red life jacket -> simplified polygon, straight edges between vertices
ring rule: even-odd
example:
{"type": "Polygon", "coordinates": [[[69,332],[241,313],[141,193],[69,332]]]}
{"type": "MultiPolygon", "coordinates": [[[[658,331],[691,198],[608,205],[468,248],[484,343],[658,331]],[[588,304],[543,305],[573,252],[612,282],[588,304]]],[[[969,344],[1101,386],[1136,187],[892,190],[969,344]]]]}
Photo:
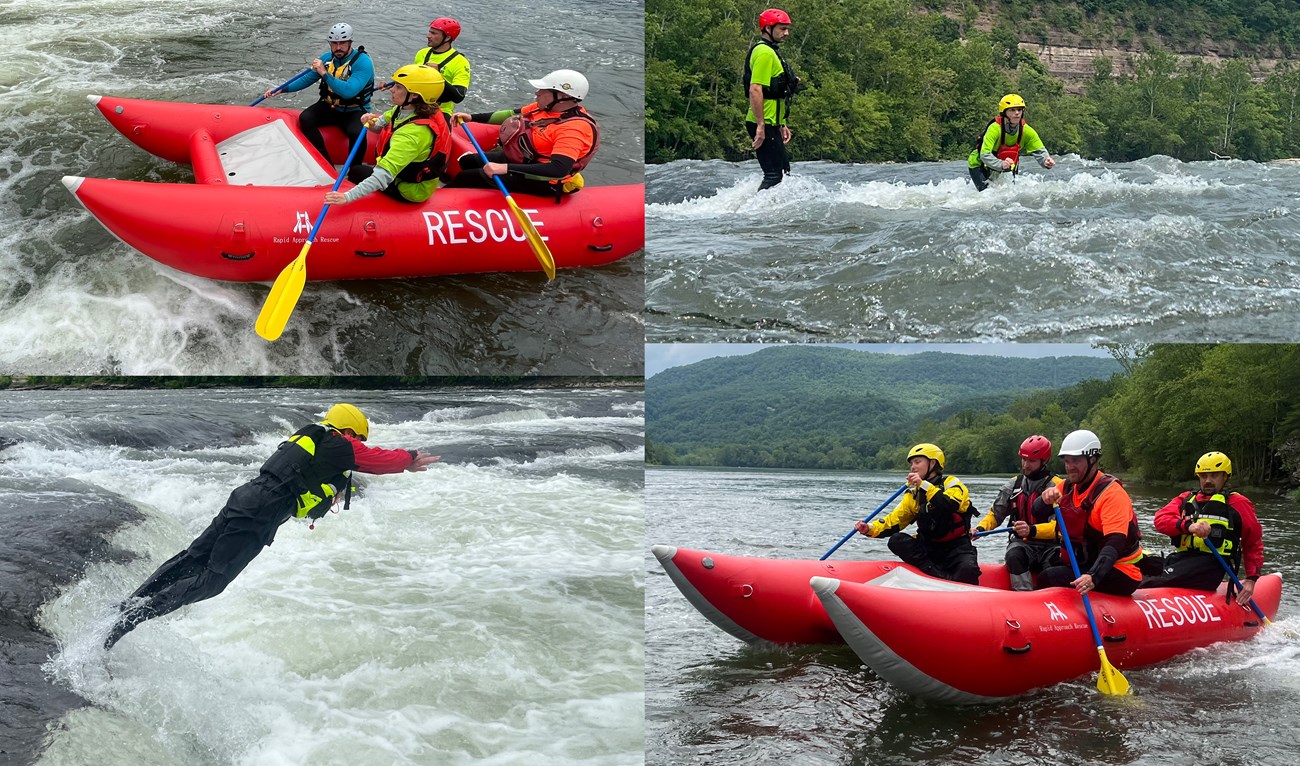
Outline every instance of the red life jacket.
{"type": "Polygon", "coordinates": [[[1016,477],[1009,499],[1008,524],[1018,521],[1023,521],[1032,526],[1034,522],[1031,511],[1034,502],[1048,486],[1053,486],[1053,476],[1049,471],[1043,478],[1037,481],[1030,479],[1022,474],[1016,477]]]}
{"type": "Polygon", "coordinates": [[[584,157],[576,158],[571,172],[575,173],[584,169],[599,148],[600,140],[599,127],[592,117],[579,105],[565,111],[558,117],[535,119],[528,113],[512,115],[500,127],[499,149],[504,153],[507,162],[519,164],[532,163],[548,159],[550,155],[543,155],[538,152],[533,139],[533,131],[539,128],[576,119],[584,120],[591,125],[593,133],[593,144],[584,157]]]}
{"type": "Polygon", "coordinates": [[[430,117],[418,119],[414,118],[402,122],[395,127],[391,124],[387,125],[380,131],[375,157],[383,156],[393,133],[409,125],[422,125],[433,133],[434,138],[430,153],[423,161],[408,163],[397,175],[398,180],[408,183],[419,183],[429,179],[439,177],[445,172],[451,149],[451,130],[449,118],[444,112],[440,111],[430,117]]]}
{"type": "Polygon", "coordinates": [[[992,120],[986,125],[986,129],[977,140],[977,152],[982,151],[983,145],[983,138],[987,131],[988,126],[995,124],[999,125],[999,135],[995,155],[1002,161],[1010,161],[1017,164],[1020,152],[1020,142],[1024,136],[1027,123],[1022,119],[1020,123],[1021,127],[1017,133],[1017,143],[1013,145],[1004,145],[1005,134],[1002,129],[1003,117],[999,116],[992,120]]]}

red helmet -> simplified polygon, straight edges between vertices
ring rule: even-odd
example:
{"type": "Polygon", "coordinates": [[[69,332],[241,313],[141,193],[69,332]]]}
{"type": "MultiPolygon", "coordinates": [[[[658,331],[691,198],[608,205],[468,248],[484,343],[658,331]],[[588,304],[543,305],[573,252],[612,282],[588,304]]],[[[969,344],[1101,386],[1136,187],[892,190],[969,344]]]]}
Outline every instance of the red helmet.
{"type": "Polygon", "coordinates": [[[1052,450],[1051,442],[1043,436],[1039,435],[1034,435],[1024,440],[1020,446],[1019,455],[1022,458],[1046,462],[1051,458],[1052,450]]]}
{"type": "Polygon", "coordinates": [[[432,21],[429,27],[430,31],[436,30],[445,34],[450,40],[454,41],[459,35],[461,31],[461,26],[456,20],[444,17],[440,17],[432,21]]]}
{"type": "Polygon", "coordinates": [[[783,10],[773,8],[762,11],[759,15],[758,20],[758,25],[761,30],[776,24],[791,24],[790,16],[783,10]]]}

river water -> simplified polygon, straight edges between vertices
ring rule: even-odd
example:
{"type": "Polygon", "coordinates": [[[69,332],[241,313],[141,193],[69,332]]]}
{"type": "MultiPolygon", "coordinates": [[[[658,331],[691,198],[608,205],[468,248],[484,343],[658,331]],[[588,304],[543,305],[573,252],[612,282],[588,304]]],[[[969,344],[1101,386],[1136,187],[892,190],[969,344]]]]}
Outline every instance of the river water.
{"type": "MultiPolygon", "coordinates": [[[[1251,641],[1202,649],[1161,665],[1124,672],[1136,694],[1125,698],[1103,698],[1091,677],[1060,684],[996,706],[954,707],[922,702],[900,694],[868,670],[846,646],[755,649],[718,629],[685,601],[648,549],[653,543],[759,557],[817,559],[900,485],[904,474],[650,468],[646,474],[646,690],[647,764],[852,764],[864,766],[967,766],[1139,764],[1143,766],[1293,764],[1300,739],[1300,642],[1284,634],[1300,626],[1300,596],[1292,584],[1285,588],[1276,627],[1251,641]]],[[[1300,523],[1294,502],[1249,492],[1265,530],[1266,571],[1281,572],[1290,584],[1300,576],[1300,523]]],[[[1156,509],[1187,486],[1148,487],[1129,483],[1149,550],[1167,550],[1167,537],[1156,535],[1150,523],[1156,509]]],[[[893,558],[883,541],[856,537],[834,554],[839,559],[893,558]]],[[[977,505],[986,510],[1006,477],[963,477],[977,505]]],[[[1000,561],[1005,543],[996,535],[976,542],[982,561],[1000,561]]],[[[961,662],[962,647],[953,646],[954,661],[961,662]]]]}
{"type": "Polygon", "coordinates": [[[715,161],[677,161],[647,169],[647,340],[653,342],[771,341],[830,342],[993,341],[1097,342],[1293,341],[1300,332],[1300,262],[1293,253],[1299,230],[1300,167],[1236,161],[1184,163],[1160,155],[1129,163],[1101,163],[1070,155],[1049,172],[1029,161],[1014,182],[1007,177],[984,193],[974,192],[963,162],[862,165],[799,162],[781,186],[755,194],[761,173],[753,161],[737,164],[715,161]]]}
{"type": "Polygon", "coordinates": [[[0,763],[28,764],[50,728],[41,766],[179,766],[243,764],[640,764],[643,745],[643,577],[637,554],[642,535],[643,405],[639,389],[380,391],[224,390],[6,392],[0,419],[0,587],[0,660],[0,763]],[[309,526],[292,520],[223,594],[142,625],[107,654],[99,647],[117,602],[206,527],[233,487],[250,478],[280,440],[340,399],[358,404],[370,417],[372,445],[423,449],[443,457],[426,472],[366,477],[350,508],[309,526]]]}
{"type": "MultiPolygon", "coordinates": [[[[506,0],[431,5],[410,0],[354,0],[324,5],[293,0],[190,0],[182,4],[145,0],[5,0],[0,3],[0,28],[8,56],[0,87],[0,372],[68,374],[638,374],[642,368],[644,277],[641,253],[602,268],[567,270],[549,285],[538,274],[482,275],[428,279],[309,283],[296,307],[294,325],[306,328],[270,345],[252,333],[253,322],[267,294],[267,286],[212,282],[163,267],[118,241],[87,213],[59,182],[66,175],[190,183],[191,170],[147,155],[110,127],[84,97],[92,93],[158,100],[244,104],[298,72],[325,49],[324,32],[337,21],[349,21],[381,74],[411,61],[434,15],[454,15],[465,29],[456,46],[472,60],[474,81],[465,105],[471,112],[525,105],[534,95],[526,80],[564,66],[586,72],[593,86],[586,104],[602,124],[602,148],[584,174],[590,185],[640,183],[643,178],[643,10],[639,0],[541,0],[522,9],[506,0]]],[[[314,101],[314,89],[272,100],[278,106],[304,108],[314,101]]]]}

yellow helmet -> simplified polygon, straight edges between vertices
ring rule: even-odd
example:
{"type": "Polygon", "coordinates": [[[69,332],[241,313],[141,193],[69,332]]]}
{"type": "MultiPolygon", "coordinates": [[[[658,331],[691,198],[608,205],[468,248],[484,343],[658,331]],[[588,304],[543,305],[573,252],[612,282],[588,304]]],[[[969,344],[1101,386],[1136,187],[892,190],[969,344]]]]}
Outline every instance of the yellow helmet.
{"type": "Polygon", "coordinates": [[[1020,95],[1012,93],[1004,96],[999,103],[999,114],[1010,108],[1025,108],[1026,106],[1024,99],[1020,95]]]}
{"type": "Polygon", "coordinates": [[[922,443],[914,446],[910,449],[907,456],[909,460],[916,456],[923,456],[937,461],[941,470],[945,467],[945,457],[943,451],[937,446],[931,443],[922,443]]]}
{"type": "Polygon", "coordinates": [[[1205,454],[1198,459],[1195,466],[1195,473],[1198,474],[1222,471],[1230,477],[1232,472],[1232,465],[1228,456],[1221,452],[1213,451],[1205,454]]]}
{"type": "Polygon", "coordinates": [[[368,422],[366,417],[355,405],[344,403],[337,403],[329,409],[322,424],[340,430],[351,429],[362,442],[368,438],[368,422]]]}
{"type": "Polygon", "coordinates": [[[445,80],[437,68],[430,66],[412,64],[401,67],[394,72],[393,81],[401,85],[410,92],[420,96],[426,104],[436,104],[443,92],[445,84],[445,80]]]}

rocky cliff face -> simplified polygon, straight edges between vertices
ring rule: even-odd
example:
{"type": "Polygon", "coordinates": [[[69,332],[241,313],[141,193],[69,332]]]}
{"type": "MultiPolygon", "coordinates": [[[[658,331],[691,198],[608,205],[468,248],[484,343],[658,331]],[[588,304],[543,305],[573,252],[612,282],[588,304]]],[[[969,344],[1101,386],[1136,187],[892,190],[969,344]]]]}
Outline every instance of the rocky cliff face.
{"type": "MultiPolygon", "coordinates": [[[[1133,75],[1133,62],[1144,53],[1140,50],[1127,50],[1115,47],[1083,47],[1062,43],[1027,42],[1022,40],[1019,45],[1021,49],[1034,53],[1050,74],[1064,82],[1067,92],[1075,94],[1081,93],[1085,82],[1093,77],[1093,60],[1099,57],[1111,59],[1113,75],[1133,75]]],[[[1207,49],[1199,53],[1175,53],[1180,60],[1200,59],[1212,64],[1220,64],[1232,58],[1212,49],[1207,49]]],[[[1251,59],[1252,76],[1261,80],[1274,70],[1279,63],[1280,59],[1251,59]]]]}

